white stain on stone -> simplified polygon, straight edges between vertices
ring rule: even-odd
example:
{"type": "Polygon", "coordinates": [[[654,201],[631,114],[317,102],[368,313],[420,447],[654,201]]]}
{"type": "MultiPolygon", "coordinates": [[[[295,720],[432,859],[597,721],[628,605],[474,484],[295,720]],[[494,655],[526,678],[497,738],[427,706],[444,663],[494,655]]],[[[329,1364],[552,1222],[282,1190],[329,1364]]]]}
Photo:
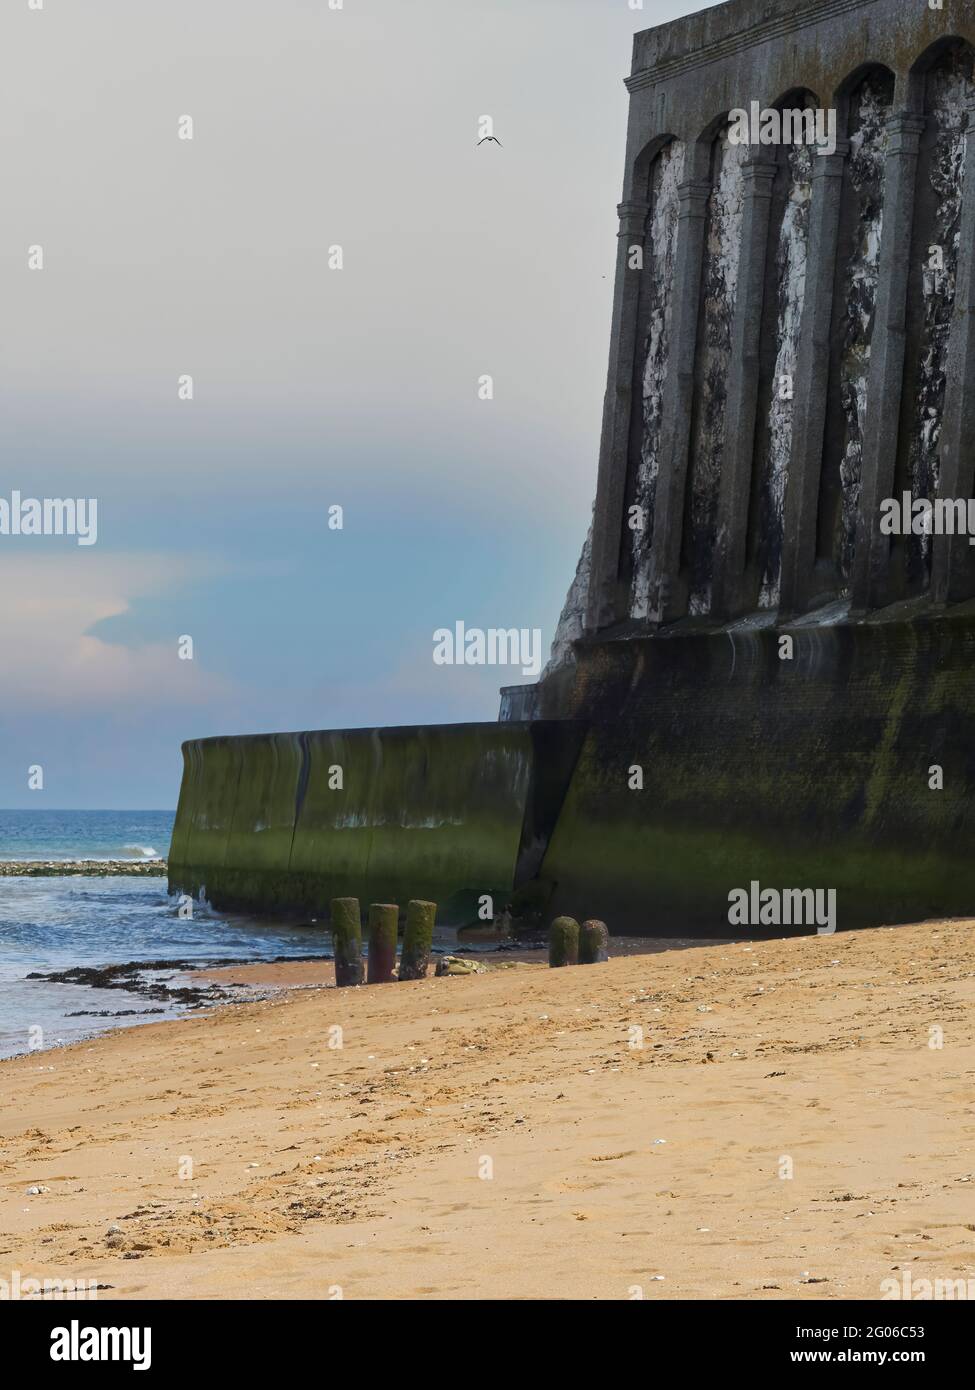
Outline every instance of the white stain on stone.
{"type": "MultiPolygon", "coordinates": [[[[950,330],[954,307],[966,146],[965,107],[972,94],[971,65],[960,52],[952,52],[928,77],[928,117],[937,131],[927,170],[935,201],[935,221],[929,244],[942,252],[943,270],[928,264],[922,279],[924,320],[920,344],[919,375],[915,398],[909,469],[913,497],[934,497],[939,481],[938,446],[942,427],[950,330]]],[[[926,566],[930,549],[930,535],[910,539],[909,545],[920,550],[921,563],[926,566]]],[[[927,264],[931,259],[929,248],[921,248],[927,264]]]]}
{"type": "Polygon", "coordinates": [[[631,531],[633,559],[633,584],[631,613],[634,618],[647,618],[650,608],[652,523],[659,466],[663,399],[669,358],[674,269],[677,245],[679,204],[678,187],[683,178],[685,151],[682,143],[674,141],[663,150],[654,163],[651,191],[651,207],[644,267],[646,292],[649,298],[645,364],[643,376],[643,439],[636,481],[635,504],[643,508],[647,521],[644,529],[631,531]]]}
{"type": "Polygon", "coordinates": [[[731,337],[739,270],[743,205],[742,165],[749,151],[746,145],[729,142],[727,130],[716,141],[713,157],[712,191],[709,197],[703,284],[704,313],[703,336],[690,464],[690,555],[691,587],[688,609],[693,616],[709,613],[711,605],[711,570],[717,502],[724,445],[727,398],[726,390],[731,358],[731,337]]]}
{"type": "Polygon", "coordinates": [[[776,339],[778,346],[772,384],[772,398],[768,416],[768,450],[763,479],[762,520],[764,565],[759,603],[760,608],[775,608],[779,600],[784,495],[792,437],[793,401],[784,395],[779,384],[787,378],[794,382],[805,290],[809,211],[811,199],[812,153],[808,146],[791,146],[788,153],[789,187],[776,255],[776,273],[778,312],[776,339]]]}
{"type": "Polygon", "coordinates": [[[855,122],[850,138],[849,180],[856,207],[857,240],[845,270],[843,300],[845,307],[843,351],[840,366],[840,393],[845,422],[845,446],[839,469],[842,493],[839,562],[841,574],[848,580],[852,567],[860,490],[873,319],[879,275],[879,259],[883,225],[883,199],[888,138],[886,124],[890,109],[889,96],[881,81],[869,79],[859,88],[855,122]]]}

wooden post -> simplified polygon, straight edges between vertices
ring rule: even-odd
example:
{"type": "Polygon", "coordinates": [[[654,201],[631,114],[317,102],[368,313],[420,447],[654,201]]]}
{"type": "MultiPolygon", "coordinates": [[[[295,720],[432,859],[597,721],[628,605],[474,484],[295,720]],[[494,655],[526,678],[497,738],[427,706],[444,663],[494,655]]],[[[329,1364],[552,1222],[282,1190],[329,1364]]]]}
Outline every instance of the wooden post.
{"type": "Polygon", "coordinates": [[[367,973],[367,984],[393,982],[396,956],[399,909],[397,904],[370,904],[369,923],[367,973]]]}
{"type": "Polygon", "coordinates": [[[606,962],[609,958],[609,933],[605,923],[591,918],[583,923],[580,930],[579,953],[579,962],[584,964],[606,962]]]}
{"type": "Polygon", "coordinates": [[[336,985],[340,987],[358,986],[363,983],[363,970],[360,905],[357,898],[336,898],[331,901],[330,914],[335,966],[336,985]]]}
{"type": "Polygon", "coordinates": [[[399,973],[400,981],[426,978],[436,914],[436,903],[420,900],[410,900],[407,906],[406,921],[399,973]]]}
{"type": "Polygon", "coordinates": [[[579,958],[579,925],[576,920],[566,916],[560,916],[551,923],[550,931],[549,966],[555,968],[578,964],[579,958]]]}

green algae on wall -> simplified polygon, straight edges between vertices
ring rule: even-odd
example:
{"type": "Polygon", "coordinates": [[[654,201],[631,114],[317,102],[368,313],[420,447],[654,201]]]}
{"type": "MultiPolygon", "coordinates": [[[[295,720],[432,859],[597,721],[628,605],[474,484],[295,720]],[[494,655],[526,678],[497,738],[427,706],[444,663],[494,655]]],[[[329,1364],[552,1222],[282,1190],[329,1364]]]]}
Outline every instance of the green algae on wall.
{"type": "Polygon", "coordinates": [[[539,835],[552,828],[583,732],[570,724],[543,724],[482,724],[262,735],[197,740],[184,744],[184,775],[169,865],[170,891],[204,895],[216,907],[325,916],[331,898],[355,896],[367,901],[406,902],[413,897],[440,902],[442,921],[468,916],[481,895],[491,895],[498,910],[514,888],[520,861],[528,854],[540,858],[539,835]],[[540,807],[532,796],[539,746],[546,751],[545,793],[554,804],[540,807]]]}
{"type": "Polygon", "coordinates": [[[757,880],[763,887],[836,889],[839,928],[975,913],[975,615],[958,610],[925,620],[793,629],[794,657],[780,659],[781,630],[705,633],[582,644],[575,698],[591,717],[589,732],[539,873],[556,884],[551,911],[604,917],[615,932],[674,934],[684,931],[728,932],[728,893],[757,880]],[[943,767],[944,789],[931,789],[928,770],[943,767]],[[633,767],[642,768],[643,789],[630,786],[633,767]]]}

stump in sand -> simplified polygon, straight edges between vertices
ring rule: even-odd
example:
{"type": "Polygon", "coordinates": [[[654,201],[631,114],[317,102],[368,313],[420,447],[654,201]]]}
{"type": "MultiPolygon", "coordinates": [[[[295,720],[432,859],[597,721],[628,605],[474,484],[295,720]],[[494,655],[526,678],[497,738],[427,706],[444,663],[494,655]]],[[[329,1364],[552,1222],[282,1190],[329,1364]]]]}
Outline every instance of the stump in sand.
{"type": "Polygon", "coordinates": [[[340,987],[357,986],[363,984],[364,970],[362,951],[361,918],[359,901],[355,898],[336,898],[331,901],[330,908],[331,927],[333,939],[336,984],[340,987]]]}
{"type": "Polygon", "coordinates": [[[399,973],[399,980],[422,979],[426,977],[430,954],[437,904],[421,900],[411,900],[407,906],[405,931],[399,973]]]}
{"type": "Polygon", "coordinates": [[[578,922],[571,917],[561,916],[553,921],[550,928],[549,965],[553,968],[578,964],[579,958],[579,936],[580,930],[578,922]]]}
{"type": "Polygon", "coordinates": [[[606,924],[596,919],[591,919],[584,922],[580,928],[579,951],[579,962],[584,964],[609,961],[609,934],[606,924]]]}
{"type": "Polygon", "coordinates": [[[397,904],[370,904],[369,923],[367,973],[367,984],[392,982],[394,978],[396,955],[399,909],[397,904]]]}

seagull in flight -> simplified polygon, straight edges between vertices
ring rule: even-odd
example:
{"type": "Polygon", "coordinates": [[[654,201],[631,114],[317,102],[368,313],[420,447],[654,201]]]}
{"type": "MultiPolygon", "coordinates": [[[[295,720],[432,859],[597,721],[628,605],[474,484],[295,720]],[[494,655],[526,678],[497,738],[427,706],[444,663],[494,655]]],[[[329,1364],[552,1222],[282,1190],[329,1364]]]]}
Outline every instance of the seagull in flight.
{"type": "Polygon", "coordinates": [[[501,141],[496,138],[498,137],[490,136],[482,137],[482,139],[477,142],[477,146],[478,146],[486,141],[492,141],[502,147],[501,141]]]}

